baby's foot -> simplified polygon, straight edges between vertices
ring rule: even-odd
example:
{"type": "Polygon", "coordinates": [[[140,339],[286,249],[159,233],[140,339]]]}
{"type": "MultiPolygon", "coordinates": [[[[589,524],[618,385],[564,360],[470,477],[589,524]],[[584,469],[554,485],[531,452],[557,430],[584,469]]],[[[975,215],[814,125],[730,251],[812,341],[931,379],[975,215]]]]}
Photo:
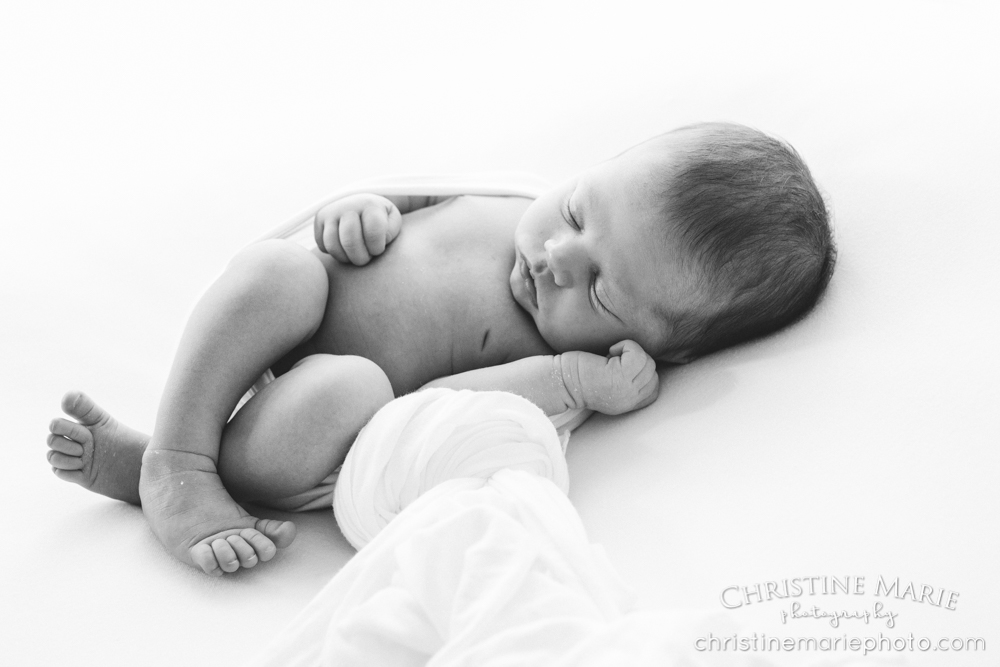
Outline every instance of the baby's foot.
{"type": "Polygon", "coordinates": [[[117,422],[110,414],[95,404],[91,398],[80,391],[66,393],[62,400],[62,410],[75,422],[61,417],[50,422],[50,434],[46,440],[50,449],[47,456],[53,471],[60,479],[78,484],[91,491],[119,500],[138,505],[140,501],[138,489],[142,456],[150,437],[117,422]]]}
{"type": "Polygon", "coordinates": [[[254,566],[259,562],[273,559],[277,549],[287,547],[296,536],[293,522],[257,518],[250,515],[230,497],[217,473],[215,462],[205,455],[168,449],[148,448],[143,456],[139,488],[144,514],[157,537],[177,558],[214,576],[254,566]]]}

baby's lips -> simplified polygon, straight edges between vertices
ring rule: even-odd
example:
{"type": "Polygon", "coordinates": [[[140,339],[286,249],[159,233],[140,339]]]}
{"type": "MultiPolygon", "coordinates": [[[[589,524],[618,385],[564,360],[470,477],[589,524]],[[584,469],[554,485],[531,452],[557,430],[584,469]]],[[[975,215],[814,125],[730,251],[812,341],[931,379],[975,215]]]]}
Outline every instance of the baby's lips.
{"type": "Polygon", "coordinates": [[[533,306],[537,309],[538,305],[538,299],[536,279],[529,263],[522,252],[520,255],[521,263],[521,274],[523,279],[533,306]]]}

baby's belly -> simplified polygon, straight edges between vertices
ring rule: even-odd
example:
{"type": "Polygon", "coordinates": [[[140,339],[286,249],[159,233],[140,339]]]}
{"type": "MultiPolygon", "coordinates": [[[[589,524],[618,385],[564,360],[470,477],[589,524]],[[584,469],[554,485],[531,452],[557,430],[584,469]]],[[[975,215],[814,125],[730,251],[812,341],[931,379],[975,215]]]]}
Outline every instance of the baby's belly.
{"type": "Polygon", "coordinates": [[[327,255],[320,255],[331,279],[326,315],[310,346],[317,352],[359,355],[375,361],[387,375],[397,396],[414,390],[433,379],[538,353],[543,344],[529,316],[512,299],[508,278],[513,265],[513,230],[522,211],[509,202],[487,208],[490,219],[482,219],[484,203],[462,199],[406,216],[401,233],[385,253],[363,268],[339,264],[327,255]]]}
{"type": "Polygon", "coordinates": [[[359,355],[375,361],[389,377],[396,395],[406,393],[437,377],[450,374],[452,340],[447,303],[444,299],[425,298],[428,288],[425,277],[411,275],[397,262],[354,269],[335,264],[327,268],[331,275],[330,294],[324,320],[313,340],[318,351],[336,354],[359,355]]]}

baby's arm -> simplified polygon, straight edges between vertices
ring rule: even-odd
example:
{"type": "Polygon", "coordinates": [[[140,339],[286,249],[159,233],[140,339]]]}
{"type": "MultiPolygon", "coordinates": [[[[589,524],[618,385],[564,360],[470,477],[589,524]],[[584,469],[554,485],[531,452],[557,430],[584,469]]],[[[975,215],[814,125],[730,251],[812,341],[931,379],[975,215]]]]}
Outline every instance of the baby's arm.
{"type": "Polygon", "coordinates": [[[383,252],[399,233],[403,214],[437,204],[445,198],[429,196],[395,196],[385,197],[373,194],[356,194],[336,200],[320,209],[314,217],[314,234],[316,243],[320,250],[329,254],[342,263],[362,266],[383,252]]]}
{"type": "Polygon", "coordinates": [[[438,379],[428,383],[425,387],[446,387],[455,389],[500,390],[518,394],[532,401],[550,416],[575,408],[585,408],[612,415],[620,414],[644,407],[655,400],[659,386],[655,361],[634,341],[622,341],[611,348],[608,357],[577,351],[554,355],[533,356],[498,366],[488,367],[438,379]]]}
{"type": "Polygon", "coordinates": [[[402,214],[433,206],[446,200],[452,198],[449,196],[439,196],[391,195],[385,197],[395,205],[402,214]]]}

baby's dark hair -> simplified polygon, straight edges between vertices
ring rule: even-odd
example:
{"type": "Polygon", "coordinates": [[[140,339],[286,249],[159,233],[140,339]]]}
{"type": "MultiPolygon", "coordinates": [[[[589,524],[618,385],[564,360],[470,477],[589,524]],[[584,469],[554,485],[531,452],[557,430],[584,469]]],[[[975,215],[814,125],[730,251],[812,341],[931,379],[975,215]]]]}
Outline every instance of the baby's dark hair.
{"type": "Polygon", "coordinates": [[[799,154],[790,145],[746,126],[724,123],[707,123],[681,128],[675,132],[698,131],[697,141],[686,142],[682,158],[673,170],[665,196],[665,212],[673,219],[681,242],[699,272],[699,283],[716,307],[707,314],[703,311],[674,314],[670,348],[685,351],[694,358],[775,332],[807,315],[824,292],[834,270],[836,250],[824,200],[799,154]]]}

